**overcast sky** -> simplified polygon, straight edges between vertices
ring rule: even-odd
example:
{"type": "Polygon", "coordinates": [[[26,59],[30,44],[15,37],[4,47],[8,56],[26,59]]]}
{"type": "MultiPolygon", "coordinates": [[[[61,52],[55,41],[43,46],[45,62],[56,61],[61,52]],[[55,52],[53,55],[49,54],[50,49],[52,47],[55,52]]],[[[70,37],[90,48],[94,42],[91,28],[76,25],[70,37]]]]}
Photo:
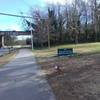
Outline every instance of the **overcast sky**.
{"type": "MultiPolygon", "coordinates": [[[[37,7],[41,8],[46,7],[44,6],[48,3],[55,3],[53,4],[59,3],[63,5],[63,3],[64,5],[66,0],[0,0],[0,13],[7,13],[16,14],[20,14],[20,12],[22,12],[26,15],[27,15],[31,7],[35,8],[37,7]]],[[[21,19],[22,18],[17,18],[11,17],[0,15],[0,30],[22,30],[21,19]]],[[[72,0],[68,1],[69,2],[72,0]]]]}

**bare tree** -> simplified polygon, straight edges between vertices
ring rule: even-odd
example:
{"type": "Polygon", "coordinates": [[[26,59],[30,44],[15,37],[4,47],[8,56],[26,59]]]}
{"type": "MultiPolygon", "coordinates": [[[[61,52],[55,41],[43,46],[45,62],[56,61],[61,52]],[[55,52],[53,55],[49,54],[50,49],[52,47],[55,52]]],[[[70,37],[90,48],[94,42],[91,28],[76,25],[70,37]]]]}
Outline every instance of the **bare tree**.
{"type": "Polygon", "coordinates": [[[97,41],[99,36],[100,36],[100,15],[99,17],[100,9],[100,5],[98,1],[99,0],[87,0],[87,2],[84,0],[73,0],[73,3],[71,4],[65,4],[65,6],[57,5],[52,5],[48,6],[45,10],[41,12],[40,10],[32,10],[31,14],[33,17],[32,24],[35,31],[34,34],[34,40],[37,41],[37,45],[38,44],[42,47],[46,45],[47,47],[47,44],[50,49],[50,45],[58,43],[60,44],[68,42],[67,41],[76,43],[76,44],[80,42],[84,42],[84,40],[88,42],[91,41],[93,41],[94,38],[96,42],[97,41]]]}

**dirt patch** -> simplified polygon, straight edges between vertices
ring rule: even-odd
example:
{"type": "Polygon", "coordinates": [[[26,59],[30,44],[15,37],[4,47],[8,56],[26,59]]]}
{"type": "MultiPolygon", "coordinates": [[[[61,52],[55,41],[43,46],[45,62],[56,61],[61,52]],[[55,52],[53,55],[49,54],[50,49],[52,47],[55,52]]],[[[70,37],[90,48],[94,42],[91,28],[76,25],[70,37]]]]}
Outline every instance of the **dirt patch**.
{"type": "Polygon", "coordinates": [[[75,58],[77,57],[65,58],[67,57],[62,58],[58,58],[53,60],[53,61],[44,62],[40,63],[42,67],[46,74],[48,81],[50,84],[57,98],[57,100],[100,100],[100,54],[96,54],[94,55],[82,56],[75,58]],[[61,72],[57,72],[54,67],[55,65],[59,65],[61,69],[61,72]]]}

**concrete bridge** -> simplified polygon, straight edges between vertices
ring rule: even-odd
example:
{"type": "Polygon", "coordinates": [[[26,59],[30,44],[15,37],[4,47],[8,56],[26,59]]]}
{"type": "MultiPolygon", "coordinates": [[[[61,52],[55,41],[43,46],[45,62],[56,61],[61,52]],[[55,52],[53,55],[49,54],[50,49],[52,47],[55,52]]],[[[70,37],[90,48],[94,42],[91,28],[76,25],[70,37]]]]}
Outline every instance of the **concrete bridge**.
{"type": "Polygon", "coordinates": [[[0,31],[0,47],[4,47],[4,40],[5,36],[9,35],[12,36],[27,35],[31,35],[31,32],[29,31],[0,31]]]}

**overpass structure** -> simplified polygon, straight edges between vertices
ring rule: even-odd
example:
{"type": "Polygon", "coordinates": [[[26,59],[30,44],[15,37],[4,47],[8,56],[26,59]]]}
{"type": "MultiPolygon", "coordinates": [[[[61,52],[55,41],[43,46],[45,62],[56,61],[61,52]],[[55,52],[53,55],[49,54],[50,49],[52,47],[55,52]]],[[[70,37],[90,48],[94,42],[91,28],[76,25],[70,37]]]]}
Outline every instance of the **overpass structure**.
{"type": "Polygon", "coordinates": [[[0,47],[4,47],[4,40],[5,36],[10,36],[8,35],[13,36],[26,35],[31,35],[31,32],[29,31],[0,31],[0,47]]]}

